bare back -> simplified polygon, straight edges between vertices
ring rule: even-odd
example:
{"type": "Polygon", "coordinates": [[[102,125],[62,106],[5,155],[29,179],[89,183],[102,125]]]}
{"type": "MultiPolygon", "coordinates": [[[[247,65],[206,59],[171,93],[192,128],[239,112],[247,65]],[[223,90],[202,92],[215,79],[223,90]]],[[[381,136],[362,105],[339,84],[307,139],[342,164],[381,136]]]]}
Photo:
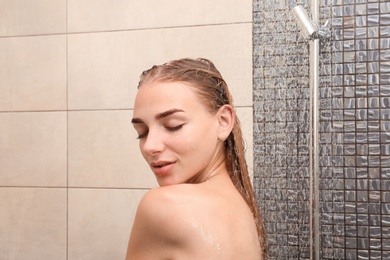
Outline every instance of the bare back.
{"type": "Polygon", "coordinates": [[[151,191],[144,197],[139,206],[129,243],[127,259],[240,259],[257,260],[261,259],[261,252],[254,220],[249,208],[226,174],[220,174],[201,184],[181,184],[158,188],[151,191]]]}

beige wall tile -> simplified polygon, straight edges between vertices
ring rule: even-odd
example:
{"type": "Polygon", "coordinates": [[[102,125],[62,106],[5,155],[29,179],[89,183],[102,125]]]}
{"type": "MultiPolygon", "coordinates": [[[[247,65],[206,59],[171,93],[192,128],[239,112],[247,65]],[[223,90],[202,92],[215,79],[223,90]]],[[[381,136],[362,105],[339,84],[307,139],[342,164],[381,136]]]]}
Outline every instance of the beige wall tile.
{"type": "Polygon", "coordinates": [[[0,174],[0,182],[1,186],[66,186],[66,154],[67,150],[66,137],[66,112],[19,112],[17,113],[0,113],[0,163],[1,167],[0,174]]]}
{"type": "Polygon", "coordinates": [[[131,124],[132,113],[129,109],[128,111],[75,111],[69,113],[69,185],[73,187],[128,187],[141,188],[156,187],[157,183],[152,172],[139,151],[138,144],[137,135],[131,124]]]}
{"type": "Polygon", "coordinates": [[[9,188],[1,187],[0,192],[0,259],[14,260],[25,259],[37,260],[46,259],[66,259],[66,189],[58,188],[9,188]]]}
{"type": "Polygon", "coordinates": [[[68,104],[70,109],[86,109],[129,108],[136,89],[135,83],[130,81],[135,61],[132,56],[132,52],[134,40],[129,39],[127,31],[119,33],[107,33],[91,34],[69,35],[69,42],[68,55],[69,59],[68,94],[69,99],[68,104]]]}
{"type": "Polygon", "coordinates": [[[177,0],[158,1],[94,0],[0,0],[0,112],[0,162],[0,259],[124,259],[129,235],[138,203],[148,188],[157,186],[154,176],[139,152],[137,136],[130,122],[138,77],[142,71],[156,64],[183,57],[205,57],[213,60],[231,88],[247,145],[246,155],[251,173],[253,168],[252,101],[252,1],[246,0],[187,1],[177,0]],[[65,111],[72,110],[101,110],[97,111],[65,111]],[[72,34],[66,35],[67,27],[72,34]],[[5,186],[25,186],[19,188],[5,186]],[[89,32],[84,34],[72,32],[89,32]],[[53,110],[64,112],[47,112],[53,110]]]}
{"type": "Polygon", "coordinates": [[[239,118],[241,124],[241,128],[246,146],[246,151],[245,155],[247,161],[248,169],[252,180],[253,176],[253,111],[252,107],[239,107],[241,108],[236,108],[237,117],[239,118]]]}
{"type": "Polygon", "coordinates": [[[29,35],[57,33],[66,33],[66,0],[36,0],[32,1],[20,0],[0,0],[0,36],[29,35]]]}
{"type": "Polygon", "coordinates": [[[0,39],[0,111],[17,111],[40,110],[61,110],[66,109],[66,36],[60,35],[55,36],[19,37],[13,38],[4,38],[0,39]]]}
{"type": "Polygon", "coordinates": [[[240,24],[152,30],[125,32],[102,33],[69,35],[69,109],[85,109],[128,108],[132,107],[138,81],[141,72],[155,64],[159,64],[172,59],[187,57],[205,57],[214,61],[228,83],[238,106],[252,106],[252,24],[240,24]]]}
{"type": "Polygon", "coordinates": [[[127,245],[137,206],[141,198],[146,192],[145,190],[87,189],[69,189],[69,220],[68,260],[91,259],[100,260],[113,259],[124,259],[126,254],[127,245]]]}
{"type": "Polygon", "coordinates": [[[113,2],[109,0],[68,0],[68,27],[70,32],[100,31],[109,30],[119,30],[126,29],[166,27],[212,24],[246,22],[252,21],[252,1],[248,0],[216,0],[212,1],[204,0],[193,1],[185,0],[175,0],[155,1],[151,0],[135,1],[117,1],[113,2]]]}

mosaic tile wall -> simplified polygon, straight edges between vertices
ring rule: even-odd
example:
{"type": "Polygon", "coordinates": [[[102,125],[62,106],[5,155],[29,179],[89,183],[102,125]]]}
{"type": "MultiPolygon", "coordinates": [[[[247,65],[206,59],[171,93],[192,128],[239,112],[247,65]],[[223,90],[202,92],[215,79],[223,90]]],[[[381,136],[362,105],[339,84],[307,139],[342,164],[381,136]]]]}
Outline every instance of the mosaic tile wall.
{"type": "MultiPolygon", "coordinates": [[[[331,38],[321,43],[320,64],[320,169],[319,173],[320,213],[318,217],[320,225],[320,259],[390,259],[390,2],[375,0],[322,0],[320,4],[321,24],[330,21],[331,38]]],[[[310,255],[309,152],[309,63],[308,44],[300,35],[290,11],[297,4],[302,5],[309,11],[309,1],[255,1],[253,3],[253,24],[254,98],[254,124],[255,190],[268,231],[271,259],[309,259],[310,255]]]]}

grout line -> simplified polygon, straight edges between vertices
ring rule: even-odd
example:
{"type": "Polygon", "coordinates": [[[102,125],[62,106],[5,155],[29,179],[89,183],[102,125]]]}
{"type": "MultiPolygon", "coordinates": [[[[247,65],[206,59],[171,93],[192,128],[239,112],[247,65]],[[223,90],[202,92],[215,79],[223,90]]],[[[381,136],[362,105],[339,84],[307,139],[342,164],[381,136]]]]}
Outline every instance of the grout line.
{"type": "MultiPolygon", "coordinates": [[[[66,112],[90,112],[109,111],[133,111],[133,108],[107,108],[87,109],[69,109],[67,108],[63,110],[29,110],[9,111],[0,111],[0,114],[13,113],[26,113],[45,112],[49,113],[66,112]]],[[[253,108],[253,104],[249,105],[236,105],[233,107],[238,108],[253,108]]],[[[67,87],[65,88],[67,89],[66,94],[66,100],[68,103],[68,82],[66,82],[67,87]]]]}
{"type": "MultiPolygon", "coordinates": [[[[91,111],[131,111],[134,109],[132,108],[104,108],[98,109],[100,108],[96,109],[73,109],[55,110],[29,110],[11,111],[0,111],[0,114],[4,113],[25,113],[44,112],[81,112],[86,111],[84,112],[91,111]]],[[[68,100],[68,92],[67,90],[66,96],[66,100],[68,100]]],[[[65,83],[68,84],[68,83],[69,82],[65,83]]]]}
{"type": "Polygon", "coordinates": [[[15,188],[32,189],[81,189],[100,190],[145,190],[149,190],[153,188],[154,187],[136,187],[138,188],[130,187],[96,187],[76,186],[75,187],[69,186],[27,186],[19,185],[21,186],[16,185],[14,186],[10,185],[6,186],[0,185],[0,189],[4,189],[8,188],[11,189],[15,188]]]}
{"type": "Polygon", "coordinates": [[[65,59],[66,63],[66,94],[65,92],[66,98],[66,251],[65,256],[67,260],[69,259],[69,92],[69,68],[68,37],[68,0],[66,0],[66,15],[65,19],[66,33],[66,49],[65,51],[66,55],[65,59]]]}
{"type": "MultiPolygon", "coordinates": [[[[176,29],[185,28],[208,27],[215,26],[232,25],[247,24],[251,24],[254,22],[252,21],[247,21],[243,22],[239,22],[223,23],[207,24],[195,25],[197,24],[192,25],[170,26],[154,27],[136,28],[128,29],[106,30],[86,31],[74,32],[54,33],[50,33],[32,34],[18,35],[0,36],[0,39],[11,38],[34,37],[46,36],[71,35],[88,34],[99,33],[122,32],[142,31],[153,30],[176,29]]],[[[66,28],[67,32],[68,28],[66,28]]]]}

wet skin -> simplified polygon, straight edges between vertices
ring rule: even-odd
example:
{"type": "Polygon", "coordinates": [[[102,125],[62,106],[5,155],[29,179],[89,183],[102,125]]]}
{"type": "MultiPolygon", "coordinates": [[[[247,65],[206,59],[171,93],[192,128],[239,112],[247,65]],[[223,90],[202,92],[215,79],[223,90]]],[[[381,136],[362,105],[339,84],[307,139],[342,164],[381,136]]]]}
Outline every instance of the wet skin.
{"type": "Polygon", "coordinates": [[[191,88],[183,83],[171,82],[155,82],[149,85],[142,86],[139,90],[136,99],[132,122],[139,136],[139,146],[142,154],[154,173],[160,186],[184,183],[195,178],[200,180],[205,179],[214,173],[215,169],[224,161],[223,143],[217,140],[226,139],[226,130],[223,120],[226,113],[230,113],[230,108],[215,114],[210,113],[191,88]]]}
{"type": "Polygon", "coordinates": [[[149,191],[140,202],[129,241],[127,259],[261,259],[255,223],[249,208],[231,181],[227,171],[223,140],[229,136],[234,122],[234,115],[232,107],[227,105],[222,107],[215,113],[211,113],[191,88],[187,84],[176,82],[153,82],[140,87],[136,98],[132,122],[138,134],[140,151],[155,175],[160,187],[149,191]]]}

